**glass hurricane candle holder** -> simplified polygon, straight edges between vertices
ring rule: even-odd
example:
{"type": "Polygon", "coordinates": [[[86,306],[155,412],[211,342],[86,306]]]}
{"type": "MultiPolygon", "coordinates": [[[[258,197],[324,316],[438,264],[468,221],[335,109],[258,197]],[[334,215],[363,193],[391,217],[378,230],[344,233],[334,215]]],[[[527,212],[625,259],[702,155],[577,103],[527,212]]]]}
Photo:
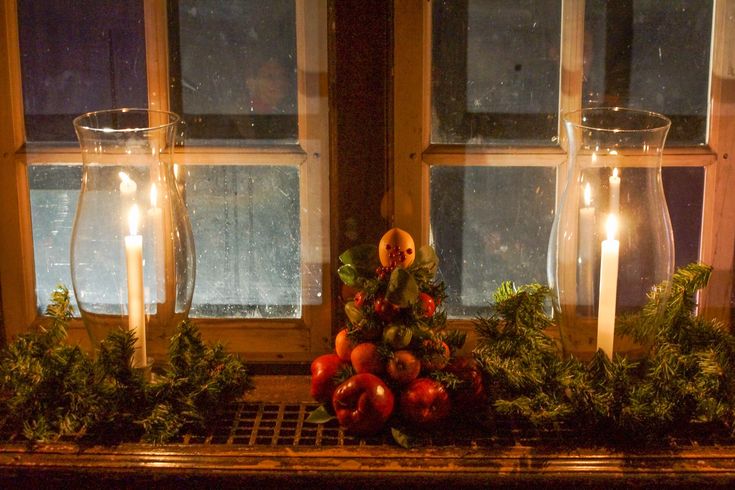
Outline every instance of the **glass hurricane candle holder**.
{"type": "Polygon", "coordinates": [[[73,226],[71,245],[71,272],[73,287],[82,317],[91,339],[95,344],[106,337],[112,328],[134,329],[140,339],[136,347],[136,365],[147,365],[145,338],[170,336],[173,327],[187,316],[191,304],[195,277],[194,243],[189,218],[174,175],[172,159],[174,143],[180,118],[174,113],[141,109],[115,109],[84,114],[73,121],[81,147],[83,163],[82,184],[73,226]]]}
{"type": "Polygon", "coordinates": [[[622,315],[638,313],[647,300],[647,296],[654,286],[671,278],[674,270],[674,246],[672,228],[661,179],[661,157],[670,123],[668,118],[652,112],[619,108],[594,108],[567,113],[564,118],[567,140],[567,183],[555,217],[549,244],[548,275],[563,348],[566,353],[582,359],[589,359],[600,348],[611,358],[614,353],[636,358],[645,357],[646,349],[615,329],[622,315]]]}

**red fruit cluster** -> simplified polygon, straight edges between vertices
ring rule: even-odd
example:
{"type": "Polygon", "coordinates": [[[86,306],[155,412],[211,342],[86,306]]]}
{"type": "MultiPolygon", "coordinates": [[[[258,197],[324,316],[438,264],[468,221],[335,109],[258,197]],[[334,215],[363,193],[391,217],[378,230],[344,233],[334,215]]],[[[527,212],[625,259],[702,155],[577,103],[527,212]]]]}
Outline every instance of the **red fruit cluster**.
{"type": "Polygon", "coordinates": [[[375,276],[364,281],[365,289],[357,287],[353,297],[344,305],[348,324],[336,336],[334,353],[318,357],[312,365],[312,396],[332,409],[341,425],[352,434],[364,435],[379,432],[393,415],[398,415],[408,424],[424,430],[447,419],[454,405],[459,409],[481,406],[485,401],[485,391],[481,371],[473,361],[459,357],[453,358],[451,350],[445,341],[444,316],[440,309],[443,285],[428,281],[416,282],[420,292],[408,303],[400,306],[388,300],[389,276],[397,267],[408,268],[416,256],[412,238],[401,230],[394,229],[385,234],[379,246],[381,266],[375,271],[375,276]],[[452,391],[439,381],[448,377],[454,379],[452,391]]]}

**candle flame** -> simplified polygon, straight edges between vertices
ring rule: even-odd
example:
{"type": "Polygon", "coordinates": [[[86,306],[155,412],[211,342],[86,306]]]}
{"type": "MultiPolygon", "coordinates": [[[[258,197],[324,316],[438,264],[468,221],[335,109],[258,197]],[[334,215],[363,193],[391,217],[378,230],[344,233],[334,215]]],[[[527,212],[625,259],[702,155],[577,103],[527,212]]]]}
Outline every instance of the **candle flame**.
{"type": "Polygon", "coordinates": [[[606,224],[607,240],[615,240],[615,235],[617,231],[618,225],[618,220],[616,214],[609,214],[606,224]]]}
{"type": "Polygon", "coordinates": [[[157,207],[157,188],[156,184],[152,184],[151,186],[150,195],[150,199],[152,209],[157,207]]]}
{"type": "Polygon", "coordinates": [[[131,180],[127,173],[122,171],[119,172],[119,177],[122,182],[127,182],[131,180]]]}
{"type": "Polygon", "coordinates": [[[130,235],[132,236],[137,235],[138,226],[139,218],[139,212],[137,204],[134,204],[130,209],[128,220],[129,224],[130,235]]]}
{"type": "Polygon", "coordinates": [[[613,177],[617,178],[618,176],[618,169],[616,166],[613,170],[612,177],[613,177]]]}
{"type": "Polygon", "coordinates": [[[584,199],[585,207],[589,207],[591,204],[591,190],[590,185],[588,182],[585,186],[584,191],[584,199]]]}

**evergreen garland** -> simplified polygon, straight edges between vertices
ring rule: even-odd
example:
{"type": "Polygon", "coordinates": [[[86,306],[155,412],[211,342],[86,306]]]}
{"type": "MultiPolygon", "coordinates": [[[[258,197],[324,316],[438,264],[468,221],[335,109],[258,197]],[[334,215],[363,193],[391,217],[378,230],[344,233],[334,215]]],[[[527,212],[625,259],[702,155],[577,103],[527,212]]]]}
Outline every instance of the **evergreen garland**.
{"type": "Polygon", "coordinates": [[[636,363],[616,354],[611,361],[601,350],[587,363],[563,356],[556,342],[543,332],[553,324],[545,313],[549,297],[548,289],[538,284],[516,288],[510,283],[504,283],[495,294],[495,302],[490,316],[476,319],[478,342],[474,354],[488,376],[493,396],[491,411],[498,416],[509,416],[539,428],[570,427],[577,435],[586,434],[597,442],[626,442],[659,443],[669,437],[697,427],[699,434],[725,434],[731,438],[735,427],[735,339],[720,323],[694,316],[695,293],[707,284],[712,268],[699,264],[692,264],[677,271],[670,282],[662,283],[651,292],[648,302],[639,314],[626,317],[618,325],[624,333],[650,346],[648,357],[636,363]]]}
{"type": "Polygon", "coordinates": [[[145,380],[141,371],[133,368],[131,362],[135,340],[131,331],[115,330],[101,343],[97,359],[92,359],[79,348],[65,344],[68,323],[72,315],[68,290],[60,286],[52,295],[46,318],[39,331],[22,335],[0,354],[0,439],[11,439],[22,435],[28,442],[52,441],[64,437],[78,437],[95,442],[110,443],[129,441],[167,442],[188,432],[198,432],[206,430],[230,402],[242,396],[250,384],[246,367],[240,360],[226,353],[220,343],[211,347],[203,344],[198,328],[188,321],[182,322],[170,343],[169,352],[170,363],[163,375],[154,377],[152,382],[145,380]]]}

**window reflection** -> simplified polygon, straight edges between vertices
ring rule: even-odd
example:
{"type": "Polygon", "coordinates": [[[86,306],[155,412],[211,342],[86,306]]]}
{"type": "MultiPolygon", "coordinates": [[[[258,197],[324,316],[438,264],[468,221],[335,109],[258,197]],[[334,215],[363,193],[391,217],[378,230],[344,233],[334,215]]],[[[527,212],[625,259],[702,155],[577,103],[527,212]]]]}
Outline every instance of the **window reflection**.
{"type": "Polygon", "coordinates": [[[296,59],[295,3],[291,0],[224,2],[212,0],[183,0],[169,3],[171,98],[173,110],[182,115],[187,124],[189,142],[193,144],[227,145],[294,144],[298,139],[296,59]]]}
{"type": "Polygon", "coordinates": [[[585,5],[585,32],[583,106],[624,106],[663,113],[673,121],[667,140],[667,146],[704,144],[706,139],[712,10],[712,2],[705,0],[683,0],[660,2],[641,0],[621,0],[613,2],[602,0],[588,0],[585,5]]]}
{"type": "Polygon", "coordinates": [[[561,2],[523,0],[511,2],[499,0],[444,0],[433,3],[432,61],[432,142],[448,144],[529,145],[556,145],[559,80],[561,2]]]}

